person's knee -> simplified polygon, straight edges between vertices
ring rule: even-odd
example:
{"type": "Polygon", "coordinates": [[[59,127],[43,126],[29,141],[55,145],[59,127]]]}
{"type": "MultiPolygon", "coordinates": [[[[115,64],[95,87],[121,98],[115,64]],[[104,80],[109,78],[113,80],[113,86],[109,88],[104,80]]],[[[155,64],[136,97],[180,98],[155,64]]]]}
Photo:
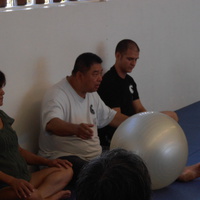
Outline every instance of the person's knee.
{"type": "Polygon", "coordinates": [[[67,168],[69,169],[62,169],[65,176],[70,178],[71,181],[72,178],[74,173],[72,167],[67,168]]]}
{"type": "Polygon", "coordinates": [[[63,185],[67,185],[71,180],[73,176],[73,169],[70,167],[66,169],[64,168],[60,168],[59,175],[58,173],[57,177],[59,180],[60,183],[61,181],[63,185]]]}

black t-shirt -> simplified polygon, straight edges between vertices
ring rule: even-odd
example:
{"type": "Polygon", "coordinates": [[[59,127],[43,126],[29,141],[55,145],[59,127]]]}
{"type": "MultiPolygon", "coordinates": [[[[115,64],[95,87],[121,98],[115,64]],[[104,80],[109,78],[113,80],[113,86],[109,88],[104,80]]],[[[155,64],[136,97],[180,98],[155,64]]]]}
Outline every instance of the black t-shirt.
{"type": "MultiPolygon", "coordinates": [[[[139,99],[139,95],[137,90],[137,86],[135,82],[132,77],[127,74],[125,78],[123,79],[118,75],[116,71],[114,65],[109,71],[104,74],[103,79],[98,90],[98,93],[103,101],[105,102],[105,104],[112,108],[118,107],[121,109],[121,113],[130,116],[134,114],[135,114],[134,107],[133,109],[132,102],[135,100],[139,99]]],[[[101,144],[103,146],[108,146],[110,145],[110,141],[114,132],[116,129],[112,127],[108,126],[98,130],[99,135],[101,144]]]]}

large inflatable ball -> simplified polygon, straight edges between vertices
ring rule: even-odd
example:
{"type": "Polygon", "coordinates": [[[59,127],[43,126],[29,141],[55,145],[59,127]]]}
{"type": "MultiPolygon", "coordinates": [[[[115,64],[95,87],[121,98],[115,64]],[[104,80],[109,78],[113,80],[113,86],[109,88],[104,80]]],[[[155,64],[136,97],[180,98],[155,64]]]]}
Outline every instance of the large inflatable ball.
{"type": "Polygon", "coordinates": [[[123,148],[132,152],[140,156],[144,161],[149,171],[152,183],[152,188],[153,190],[162,188],[167,186],[176,180],[183,170],[186,164],[188,155],[188,146],[186,138],[184,133],[182,129],[177,122],[168,116],[164,114],[157,112],[145,112],[134,115],[126,120],[119,126],[114,134],[112,139],[110,149],[119,148],[123,148]]]}

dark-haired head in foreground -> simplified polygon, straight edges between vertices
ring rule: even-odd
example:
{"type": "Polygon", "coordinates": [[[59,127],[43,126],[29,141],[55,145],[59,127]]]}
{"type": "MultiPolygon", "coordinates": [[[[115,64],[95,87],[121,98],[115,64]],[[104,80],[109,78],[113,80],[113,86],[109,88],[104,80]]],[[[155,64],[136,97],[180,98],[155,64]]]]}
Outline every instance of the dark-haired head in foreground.
{"type": "Polygon", "coordinates": [[[77,184],[77,200],[149,200],[151,197],[151,183],[149,174],[145,164],[140,157],[132,153],[122,149],[114,149],[103,154],[99,157],[89,162],[89,164],[84,167],[79,177],[77,184]]]}

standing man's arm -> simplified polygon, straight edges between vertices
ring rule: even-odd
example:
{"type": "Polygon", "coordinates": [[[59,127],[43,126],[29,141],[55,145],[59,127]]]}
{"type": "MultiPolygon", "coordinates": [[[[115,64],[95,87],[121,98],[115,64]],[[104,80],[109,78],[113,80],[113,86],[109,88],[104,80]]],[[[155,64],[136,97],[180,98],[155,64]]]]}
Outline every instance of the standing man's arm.
{"type": "Polygon", "coordinates": [[[147,111],[142,104],[140,100],[141,99],[136,99],[138,100],[134,100],[132,103],[135,113],[146,112],[147,111]]]}
{"type": "MultiPolygon", "coordinates": [[[[115,127],[117,127],[124,121],[128,118],[128,116],[121,113],[121,109],[118,107],[114,107],[116,108],[112,108],[116,111],[117,111],[117,112],[114,118],[110,123],[109,125],[115,127]]],[[[140,100],[138,99],[136,100],[134,100],[133,103],[133,107],[136,113],[145,112],[146,110],[143,106],[140,100]]]]}
{"type": "MultiPolygon", "coordinates": [[[[138,99],[134,101],[133,102],[133,107],[136,113],[145,112],[147,111],[144,107],[139,99],[138,99]]],[[[162,111],[160,112],[166,115],[167,115],[172,118],[176,121],[178,122],[179,118],[178,120],[178,116],[175,112],[171,111],[162,111]]]]}
{"type": "Polygon", "coordinates": [[[111,126],[116,128],[124,121],[129,117],[119,112],[118,111],[113,119],[109,124],[111,126]]]}
{"type": "MultiPolygon", "coordinates": [[[[128,118],[128,116],[121,113],[121,111],[120,107],[114,107],[116,108],[111,108],[114,109],[116,112],[117,110],[117,112],[114,118],[110,123],[109,125],[115,127],[117,127],[124,121],[128,118]]],[[[132,103],[134,109],[136,113],[145,112],[146,110],[139,99],[135,100],[132,103]]]]}

